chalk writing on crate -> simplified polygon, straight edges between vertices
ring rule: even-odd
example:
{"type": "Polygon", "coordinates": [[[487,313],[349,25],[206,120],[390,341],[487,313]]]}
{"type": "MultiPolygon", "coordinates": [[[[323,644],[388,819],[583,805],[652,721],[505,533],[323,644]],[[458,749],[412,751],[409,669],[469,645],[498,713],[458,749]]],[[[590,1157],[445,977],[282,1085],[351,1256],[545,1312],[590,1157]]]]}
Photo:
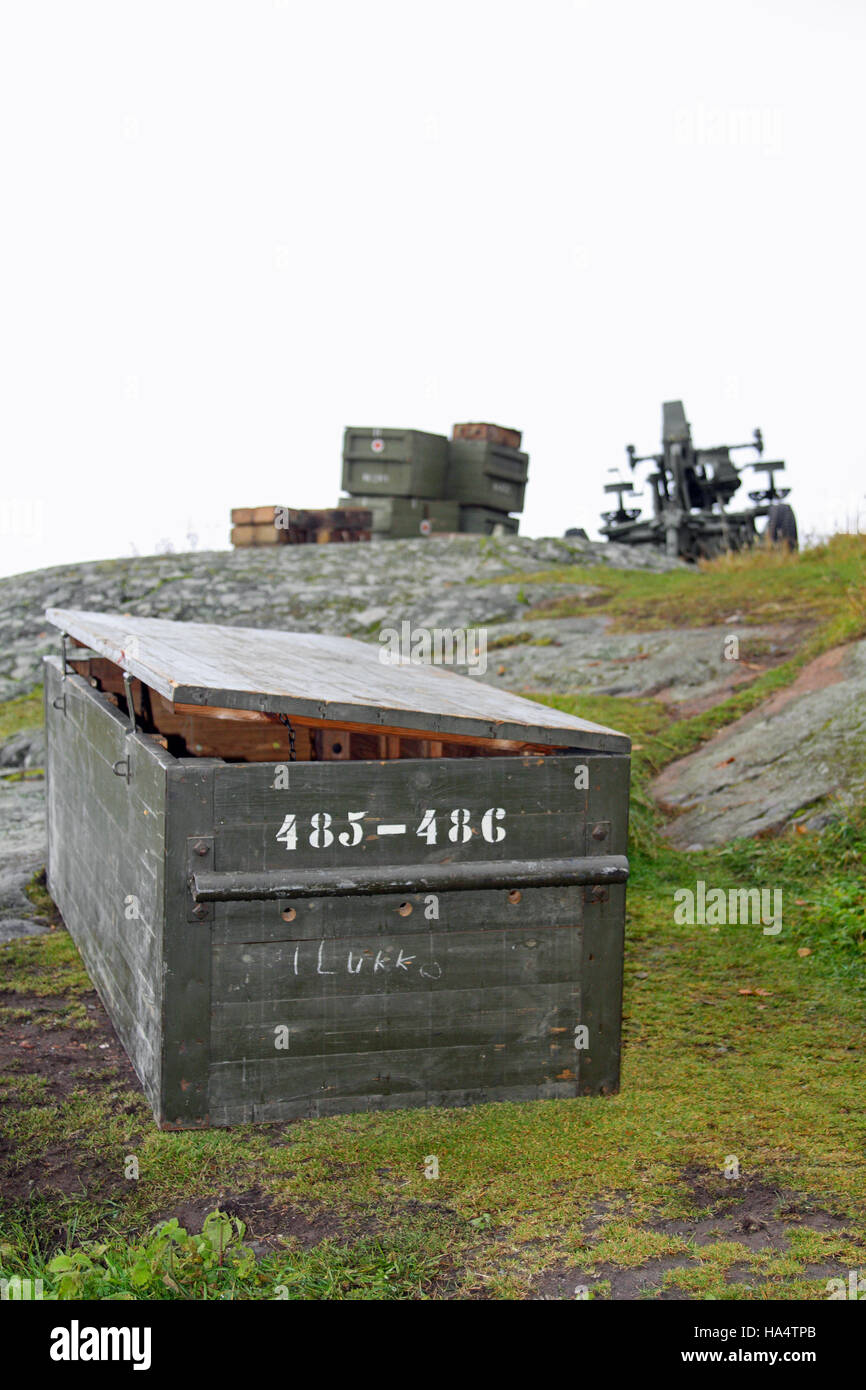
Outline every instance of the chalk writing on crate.
{"type": "Polygon", "coordinates": [[[400,975],[435,980],[442,976],[442,967],[437,961],[422,959],[416,949],[405,949],[396,945],[389,945],[377,950],[345,948],[332,940],[322,940],[317,943],[298,943],[291,954],[291,974],[295,976],[312,975],[329,976],[348,973],[353,976],[400,975]]]}

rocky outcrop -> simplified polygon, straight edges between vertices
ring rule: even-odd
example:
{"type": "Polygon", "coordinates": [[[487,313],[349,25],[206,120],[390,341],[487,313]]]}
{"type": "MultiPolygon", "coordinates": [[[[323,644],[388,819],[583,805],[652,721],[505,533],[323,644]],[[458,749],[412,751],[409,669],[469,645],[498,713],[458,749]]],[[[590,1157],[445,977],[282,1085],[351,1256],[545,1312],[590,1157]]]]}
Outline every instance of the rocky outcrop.
{"type": "MultiPolygon", "coordinates": [[[[41,681],[41,655],[58,647],[58,634],[43,619],[47,607],[81,608],[179,620],[323,632],[364,638],[380,627],[408,620],[417,626],[438,627],[495,623],[525,615],[529,599],[518,582],[488,584],[488,580],[575,564],[597,564],[664,571],[681,563],[627,547],[586,541],[467,535],[353,544],[293,546],[130,558],[54,568],[0,580],[0,702],[27,692],[41,681]]],[[[532,603],[563,593],[562,585],[532,585],[532,603]]]]}
{"type": "Polygon", "coordinates": [[[777,833],[793,821],[815,830],[828,822],[837,807],[861,800],[866,782],[866,641],[829,651],[805,667],[795,682],[737,721],[727,726],[697,751],[669,765],[654,781],[653,793],[663,808],[677,813],[664,832],[674,845],[683,849],[718,846],[738,837],[777,833]]]}
{"type": "Polygon", "coordinates": [[[27,885],[36,873],[44,867],[46,860],[46,841],[44,779],[13,780],[7,777],[0,777],[0,941],[22,936],[37,934],[48,929],[48,922],[38,914],[26,892],[27,885]]]}
{"type": "Polygon", "coordinates": [[[544,692],[584,691],[635,698],[654,696],[675,708],[679,716],[699,712],[728,697],[736,687],[754,679],[757,674],[788,659],[797,648],[797,634],[793,625],[749,626],[748,643],[762,652],[759,661],[730,660],[725,656],[732,627],[689,628],[630,633],[614,630],[610,619],[598,614],[582,617],[504,622],[487,634],[495,644],[489,652],[485,680],[511,689],[544,692]]]}

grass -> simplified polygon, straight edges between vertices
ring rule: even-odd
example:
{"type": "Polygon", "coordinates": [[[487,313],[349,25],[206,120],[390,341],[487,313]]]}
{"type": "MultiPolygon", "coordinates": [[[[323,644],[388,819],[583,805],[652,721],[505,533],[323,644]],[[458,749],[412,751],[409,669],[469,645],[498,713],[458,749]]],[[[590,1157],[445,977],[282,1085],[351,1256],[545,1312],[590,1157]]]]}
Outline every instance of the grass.
{"type": "MultiPolygon", "coordinates": [[[[801,623],[805,641],[796,657],[701,716],[676,722],[658,700],[564,694],[540,699],[629,732],[634,739],[631,876],[628,895],[622,1090],[615,1097],[352,1115],[298,1123],[170,1134],[157,1131],[142,1097],[115,1067],[94,1068],[87,977],[64,929],[2,949],[2,1002],[16,1020],[55,1008],[83,1047],[71,1090],[61,1095],[51,1075],[33,1075],[26,1053],[12,1056],[0,1078],[11,1155],[0,1221],[0,1275],[41,1278],[50,1297],[323,1299],[520,1298],[547,1278],[604,1298],[624,1274],[647,1272],[650,1299],[666,1288],[699,1299],[825,1299],[828,1278],[866,1267],[866,1108],[863,1091],[866,814],[859,808],[817,834],[797,832],[683,857],[664,842],[647,788],[652,774],[795,677],[807,655],[864,632],[864,538],[842,537],[798,557],[754,555],[667,576],[592,570],[618,623],[634,602],[639,621],[654,625],[657,601],[665,622],[717,622],[741,607],[745,623],[783,616],[801,623]],[[752,927],[676,926],[673,893],[700,878],[715,886],[759,884],[783,888],[784,927],[777,937],[752,927]],[[730,1214],[746,1210],[759,1193],[770,1194],[774,1240],[756,1248],[730,1214]],[[227,1213],[198,1236],[162,1220],[194,1199],[227,1213]],[[243,1230],[244,1193],[274,1214],[275,1238],[250,1254],[257,1219],[243,1230]],[[52,1178],[58,1153],[72,1167],[79,1187],[52,1178]],[[712,1230],[699,1240],[688,1232],[707,1211],[712,1193],[712,1230]],[[293,1232],[308,1221],[319,1224],[316,1244],[293,1232]],[[29,1196],[16,1180],[28,1173],[37,1179],[29,1196]],[[723,1176],[734,1159],[739,1178],[723,1176]]],[[[584,583],[589,572],[568,570],[561,583],[584,583]]]]}
{"type": "MultiPolygon", "coordinates": [[[[687,1263],[658,1277],[699,1297],[825,1297],[826,1278],[807,1274],[817,1262],[859,1268],[866,1258],[866,1226],[862,1205],[866,1111],[862,1104],[863,930],[850,932],[846,913],[826,909],[835,885],[853,894],[861,889],[862,828],[843,822],[819,835],[737,845],[717,856],[682,857],[660,845],[655,858],[637,855],[629,895],[622,1090],[617,1097],[349,1116],[293,1124],[165,1135],[155,1129],[142,1098],[110,1078],[95,1091],[84,1083],[60,1105],[45,1085],[15,1071],[3,1078],[18,1168],[33,1162],[47,1148],[75,1153],[84,1189],[73,1197],[43,1191],[38,1220],[27,1227],[28,1203],[7,1204],[0,1256],[3,1276],[28,1271],[54,1293],[70,1287],[50,1265],[57,1251],[105,1247],[76,1288],[83,1296],[301,1298],[523,1297],[531,1281],[558,1267],[586,1273],[594,1297],[606,1291],[596,1272],[676,1256],[687,1263]],[[331,1217],[341,1228],[309,1251],[293,1245],[217,1276],[153,1288],[128,1282],[158,1213],[193,1197],[245,1192],[253,1187],[280,1208],[331,1217]],[[699,1247],[655,1229],[662,1221],[695,1213],[688,1175],[721,1175],[728,1156],[737,1155],[745,1185],[755,1179],[800,1193],[844,1219],[839,1231],[813,1232],[792,1219],[787,1251],[753,1251],[727,1238],[699,1247]],[[715,884],[764,873],[786,875],[785,926],[777,939],[750,927],[676,927],[672,921],[673,892],[702,874],[715,884]],[[606,1214],[598,1231],[586,1236],[582,1224],[601,1203],[606,1214]],[[123,1180],[128,1155],[138,1158],[139,1180],[123,1180]],[[438,1158],[439,1179],[425,1177],[431,1154],[438,1158]],[[725,1282],[734,1265],[746,1282],[725,1282]]],[[[7,947],[10,987],[74,998],[87,982],[70,939],[62,932],[7,947]]]]}
{"type": "MultiPolygon", "coordinates": [[[[291,1248],[210,1289],[215,1296],[273,1297],[276,1284],[285,1283],[293,1297],[411,1297],[437,1294],[440,1278],[458,1295],[522,1296],[532,1278],[551,1268],[632,1267],[665,1255],[689,1253],[688,1242],[655,1230],[659,1222],[693,1212],[688,1174],[720,1175],[728,1155],[736,1155],[746,1184],[754,1178],[802,1193],[846,1219],[833,1236],[832,1258],[852,1269],[863,1263],[866,1234],[862,1208],[866,1114],[862,1105],[863,997],[837,980],[825,923],[804,912],[795,932],[768,939],[752,928],[674,927],[671,920],[672,895],[684,875],[674,854],[640,864],[630,891],[622,1091],[617,1097],[349,1116],[287,1125],[173,1134],[157,1132],[140,1097],[111,1081],[95,1092],[82,1085],[61,1105],[16,1071],[5,1078],[16,1167],[31,1163],[47,1147],[75,1153],[84,1191],[73,1197],[43,1191],[37,1229],[56,1233],[44,1246],[23,1238],[28,1203],[7,1205],[1,1256],[4,1274],[38,1271],[52,1290],[61,1286],[49,1266],[57,1250],[104,1243],[117,1269],[128,1267],[158,1212],[191,1198],[258,1189],[278,1207],[330,1216],[342,1229],[312,1251],[291,1248]],[[582,1222],[602,1202],[607,1213],[598,1233],[586,1237],[582,1222]],[[138,1181],[123,1181],[124,1164],[131,1153],[139,1163],[138,1181]],[[431,1154],[438,1158],[439,1179],[425,1177],[431,1154]],[[797,954],[801,938],[812,942],[808,958],[797,954]]],[[[753,1288],[734,1286],[740,1293],[800,1290],[819,1237],[805,1230],[785,1255],[791,1270],[735,1243],[715,1242],[692,1251],[696,1296],[724,1296],[726,1270],[746,1262],[753,1288]]],[[[71,992],[81,982],[80,968],[71,949],[44,971],[56,987],[67,970],[71,992]]],[[[28,966],[56,942],[42,937],[25,944],[28,966]]],[[[112,1297],[125,1288],[123,1273],[111,1276],[112,1297]]]]}
{"type": "Polygon", "coordinates": [[[809,624],[831,624],[835,640],[849,640],[866,632],[866,535],[840,535],[817,547],[792,554],[780,549],[755,550],[702,563],[698,568],[680,569],[660,574],[638,570],[618,570],[602,566],[574,566],[492,577],[483,583],[521,583],[531,597],[532,586],[562,584],[566,592],[537,606],[529,605],[523,619],[577,616],[601,611],[612,619],[613,630],[648,631],[672,627],[716,625],[737,618],[738,624],[754,625],[793,620],[809,624]],[[590,585],[601,592],[586,597],[568,593],[568,587],[590,585]]]}
{"type": "Polygon", "coordinates": [[[0,704],[0,743],[20,732],[41,727],[44,722],[43,689],[41,685],[31,692],[0,704]]]}

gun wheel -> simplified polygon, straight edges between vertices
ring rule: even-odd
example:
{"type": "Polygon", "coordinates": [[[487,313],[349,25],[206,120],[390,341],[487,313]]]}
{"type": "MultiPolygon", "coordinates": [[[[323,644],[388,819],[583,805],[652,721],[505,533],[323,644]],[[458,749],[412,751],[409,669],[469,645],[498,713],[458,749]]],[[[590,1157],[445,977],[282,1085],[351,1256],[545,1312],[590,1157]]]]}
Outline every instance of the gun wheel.
{"type": "Polygon", "coordinates": [[[792,508],[786,503],[776,503],[770,509],[764,535],[774,545],[786,545],[789,550],[794,551],[798,550],[798,532],[795,514],[792,508]]]}

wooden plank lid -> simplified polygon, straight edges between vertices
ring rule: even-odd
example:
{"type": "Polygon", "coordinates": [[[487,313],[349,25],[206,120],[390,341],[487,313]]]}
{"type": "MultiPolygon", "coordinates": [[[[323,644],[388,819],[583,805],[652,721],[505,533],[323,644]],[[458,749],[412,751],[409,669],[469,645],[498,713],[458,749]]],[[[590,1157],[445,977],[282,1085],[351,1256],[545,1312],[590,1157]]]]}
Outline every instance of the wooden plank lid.
{"type": "Polygon", "coordinates": [[[45,614],[51,623],[130,673],[172,702],[281,713],[325,721],[423,729],[433,737],[450,734],[628,754],[631,741],[628,736],[484,684],[478,677],[459,675],[441,665],[389,662],[386,647],[347,638],[314,634],[172,621],[52,607],[45,614]]]}

